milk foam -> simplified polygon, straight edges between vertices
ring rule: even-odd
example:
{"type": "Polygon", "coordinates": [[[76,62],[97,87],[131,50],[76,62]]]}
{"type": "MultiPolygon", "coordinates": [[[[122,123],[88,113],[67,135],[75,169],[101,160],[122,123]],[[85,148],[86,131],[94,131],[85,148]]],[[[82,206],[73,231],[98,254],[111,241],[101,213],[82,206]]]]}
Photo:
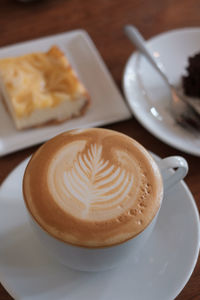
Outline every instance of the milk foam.
{"type": "Polygon", "coordinates": [[[114,131],[103,129],[80,129],[61,134],[44,144],[33,156],[26,169],[23,182],[23,191],[26,204],[31,214],[41,227],[55,237],[65,242],[86,247],[98,247],[114,245],[129,239],[141,232],[152,220],[159,209],[163,193],[162,179],[156,163],[145,149],[135,141],[124,135],[114,131]]]}
{"type": "Polygon", "coordinates": [[[70,144],[60,150],[52,161],[49,167],[49,173],[48,178],[49,188],[56,202],[61,208],[75,216],[80,218],[96,220],[106,218],[105,211],[109,210],[109,214],[114,214],[117,208],[117,214],[120,206],[126,200],[128,195],[134,188],[134,176],[124,168],[104,159],[102,153],[103,145],[94,143],[88,146],[86,142],[84,149],[81,148],[82,142],[77,141],[69,151],[70,144]],[[63,168],[66,162],[71,161],[71,165],[66,168],[63,168]],[[73,151],[73,160],[71,156],[71,151],[73,151]],[[76,205],[71,205],[71,202],[76,203],[76,205]]]}

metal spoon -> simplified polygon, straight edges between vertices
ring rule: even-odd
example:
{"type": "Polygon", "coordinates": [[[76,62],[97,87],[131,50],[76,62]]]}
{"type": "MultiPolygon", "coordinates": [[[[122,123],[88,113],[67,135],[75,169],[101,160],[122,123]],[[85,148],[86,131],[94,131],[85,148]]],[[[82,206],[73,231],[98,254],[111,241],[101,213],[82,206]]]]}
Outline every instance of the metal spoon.
{"type": "Polygon", "coordinates": [[[197,130],[197,132],[200,128],[200,117],[193,107],[186,103],[176,88],[172,85],[167,77],[160,68],[149,51],[146,46],[146,43],[144,39],[137,29],[137,28],[131,25],[126,25],[124,29],[125,29],[125,33],[130,40],[136,47],[148,60],[151,64],[164,80],[167,84],[171,92],[171,99],[172,97],[171,106],[171,111],[176,122],[183,127],[189,130],[197,130]]]}

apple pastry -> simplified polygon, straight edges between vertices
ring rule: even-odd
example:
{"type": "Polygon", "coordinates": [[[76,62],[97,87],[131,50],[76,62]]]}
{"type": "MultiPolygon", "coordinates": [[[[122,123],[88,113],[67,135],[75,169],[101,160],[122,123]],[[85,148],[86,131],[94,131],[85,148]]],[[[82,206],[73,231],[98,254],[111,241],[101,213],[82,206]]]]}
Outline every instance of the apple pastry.
{"type": "Polygon", "coordinates": [[[52,46],[48,52],[36,52],[17,57],[6,58],[0,59],[0,85],[4,101],[17,129],[23,129],[57,122],[61,122],[84,114],[90,102],[90,98],[86,89],[79,79],[62,51],[56,46],[52,46]]]}

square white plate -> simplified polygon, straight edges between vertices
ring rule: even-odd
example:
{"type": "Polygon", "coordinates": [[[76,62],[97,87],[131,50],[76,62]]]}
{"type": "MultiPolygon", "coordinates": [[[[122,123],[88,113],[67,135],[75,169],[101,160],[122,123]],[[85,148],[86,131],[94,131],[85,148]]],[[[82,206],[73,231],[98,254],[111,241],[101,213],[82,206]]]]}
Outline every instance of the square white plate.
{"type": "Polygon", "coordinates": [[[0,58],[12,56],[16,56],[37,51],[47,51],[53,45],[57,44],[66,55],[81,80],[88,90],[91,97],[91,106],[84,116],[67,121],[58,125],[47,126],[21,131],[16,130],[12,121],[1,100],[0,103],[0,156],[43,142],[60,133],[74,128],[93,127],[103,125],[130,118],[131,114],[124,101],[109,72],[105,65],[89,35],[83,30],[76,30],[69,32],[60,34],[5,47],[0,49],[0,58]]]}

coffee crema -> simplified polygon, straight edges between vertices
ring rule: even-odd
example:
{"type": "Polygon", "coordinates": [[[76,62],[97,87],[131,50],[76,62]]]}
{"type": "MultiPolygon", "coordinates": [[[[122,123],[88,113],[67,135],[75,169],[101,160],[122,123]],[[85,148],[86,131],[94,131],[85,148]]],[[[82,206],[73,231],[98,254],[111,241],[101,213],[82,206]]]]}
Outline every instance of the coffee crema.
{"type": "Polygon", "coordinates": [[[86,247],[104,247],[121,243],[137,235],[147,227],[157,213],[159,209],[163,194],[163,187],[160,173],[156,164],[148,152],[139,143],[125,135],[111,130],[92,128],[94,129],[73,130],[59,135],[45,143],[32,157],[26,169],[23,181],[23,192],[26,205],[31,215],[40,226],[51,235],[63,241],[74,245],[86,247]]]}

